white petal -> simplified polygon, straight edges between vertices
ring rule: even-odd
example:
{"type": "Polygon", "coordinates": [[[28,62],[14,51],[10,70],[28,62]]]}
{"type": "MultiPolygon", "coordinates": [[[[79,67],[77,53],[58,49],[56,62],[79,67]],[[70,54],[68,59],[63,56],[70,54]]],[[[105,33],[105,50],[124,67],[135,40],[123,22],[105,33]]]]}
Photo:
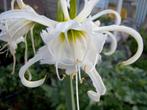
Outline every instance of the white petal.
{"type": "Polygon", "coordinates": [[[64,67],[66,71],[67,76],[68,75],[72,75],[72,74],[77,72],[75,66],[67,66],[65,67],[64,67]]]}
{"type": "Polygon", "coordinates": [[[24,42],[24,38],[21,36],[20,38],[16,40],[16,42],[17,44],[21,42],[24,42]]]}
{"type": "Polygon", "coordinates": [[[85,0],[85,4],[83,9],[78,15],[75,19],[75,20],[80,21],[82,21],[86,19],[90,14],[96,4],[97,4],[99,0],[85,0]]]}
{"type": "Polygon", "coordinates": [[[44,82],[46,78],[46,77],[43,78],[39,80],[35,81],[31,81],[27,80],[24,76],[22,79],[21,77],[21,81],[23,85],[30,88],[34,88],[42,85],[44,82]]]}
{"type": "Polygon", "coordinates": [[[57,57],[53,56],[52,55],[48,48],[50,47],[46,46],[48,45],[41,47],[38,51],[37,53],[39,57],[40,56],[43,58],[40,59],[40,63],[43,64],[55,64],[56,62],[56,58],[57,57]]]}
{"type": "Polygon", "coordinates": [[[52,27],[48,28],[47,27],[47,31],[45,30],[42,31],[41,36],[41,37],[45,44],[47,44],[52,40],[57,38],[57,36],[58,38],[61,32],[59,32],[54,28],[50,28],[52,27]]]}
{"type": "Polygon", "coordinates": [[[93,25],[94,23],[90,20],[92,19],[89,19],[85,20],[85,21],[81,23],[77,23],[77,25],[75,22],[75,27],[73,26],[72,28],[75,30],[81,30],[86,32],[87,33],[91,33],[93,29],[93,25]]]}
{"type": "Polygon", "coordinates": [[[24,19],[29,20],[33,22],[35,22],[41,24],[45,26],[54,26],[57,22],[50,19],[44,16],[38,14],[31,11],[23,10],[9,10],[11,11],[7,11],[1,14],[0,15],[0,22],[1,20],[10,19],[24,19]]]}
{"type": "Polygon", "coordinates": [[[38,55],[37,55],[31,59],[23,66],[21,68],[19,72],[19,76],[23,85],[27,87],[28,87],[32,88],[37,87],[43,84],[45,80],[46,76],[43,78],[37,81],[30,81],[25,78],[25,73],[31,65],[32,65],[40,60],[42,58],[38,55]]]}
{"type": "Polygon", "coordinates": [[[89,97],[92,101],[97,102],[100,100],[100,96],[105,94],[106,90],[106,89],[100,76],[95,69],[91,72],[90,71],[89,72],[90,68],[86,68],[89,70],[86,71],[92,81],[94,88],[95,86],[96,92],[92,90],[90,90],[87,92],[89,97]]]}
{"type": "Polygon", "coordinates": [[[94,69],[92,72],[88,73],[87,73],[90,78],[92,81],[94,88],[95,86],[96,92],[100,95],[104,95],[106,91],[105,85],[104,84],[98,72],[94,69]]]}
{"type": "Polygon", "coordinates": [[[135,30],[129,27],[123,26],[111,25],[113,26],[110,26],[98,27],[96,31],[101,31],[99,32],[106,31],[117,31],[124,32],[129,34],[137,41],[138,47],[137,52],[134,54],[136,55],[134,55],[126,61],[123,61],[122,64],[124,65],[128,65],[134,63],[141,55],[143,51],[143,40],[140,34],[135,30]]]}
{"type": "Polygon", "coordinates": [[[100,100],[100,94],[95,92],[91,90],[90,89],[87,93],[89,97],[92,101],[97,102],[100,100]]]}
{"type": "Polygon", "coordinates": [[[116,17],[115,23],[116,25],[120,25],[121,23],[121,17],[119,13],[113,10],[109,9],[102,11],[93,16],[92,15],[92,20],[95,20],[104,15],[109,14],[114,14],[116,17]]]}
{"type": "Polygon", "coordinates": [[[79,23],[73,20],[69,20],[69,21],[61,23],[58,23],[58,25],[56,25],[56,29],[61,32],[66,32],[70,29],[72,29],[80,25],[79,24],[79,23]]]}
{"type": "Polygon", "coordinates": [[[94,33],[91,35],[92,41],[93,39],[93,44],[96,48],[98,53],[101,53],[102,50],[106,41],[106,36],[105,36],[101,33],[96,33],[98,32],[94,33]]]}

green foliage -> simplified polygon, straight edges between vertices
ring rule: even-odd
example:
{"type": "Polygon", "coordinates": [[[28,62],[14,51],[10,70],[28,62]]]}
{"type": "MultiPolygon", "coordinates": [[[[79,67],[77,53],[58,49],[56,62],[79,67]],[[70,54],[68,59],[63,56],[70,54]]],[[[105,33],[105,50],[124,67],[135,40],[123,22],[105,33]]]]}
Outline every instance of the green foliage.
{"type": "MultiPolygon", "coordinates": [[[[109,62],[112,60],[108,59],[99,67],[99,71],[102,75],[100,76],[102,76],[107,88],[107,94],[103,97],[103,101],[99,104],[101,104],[98,108],[106,110],[108,109],[111,110],[135,110],[133,109],[142,110],[147,109],[147,101],[146,103],[147,97],[147,93],[146,95],[147,89],[147,72],[136,67],[127,66],[125,67],[119,67],[119,65],[112,66],[115,64],[109,62]]],[[[114,55],[113,55],[111,59],[115,59],[113,58],[118,56],[116,54],[114,55]]]]}

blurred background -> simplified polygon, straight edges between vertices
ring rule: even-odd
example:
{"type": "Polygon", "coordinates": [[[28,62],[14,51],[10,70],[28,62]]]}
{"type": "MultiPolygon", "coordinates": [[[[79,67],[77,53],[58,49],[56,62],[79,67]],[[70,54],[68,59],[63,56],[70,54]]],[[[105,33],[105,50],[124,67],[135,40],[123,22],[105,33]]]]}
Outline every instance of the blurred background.
{"type": "MultiPolygon", "coordinates": [[[[82,75],[85,79],[83,83],[79,85],[81,87],[79,88],[80,104],[81,110],[147,110],[147,0],[100,0],[100,1],[93,10],[92,14],[98,13],[100,11],[106,9],[113,9],[117,11],[121,14],[122,20],[122,25],[126,25],[135,29],[142,35],[144,42],[144,51],[141,57],[137,62],[130,66],[125,67],[121,67],[117,64],[123,60],[128,58],[136,52],[137,46],[136,42],[130,36],[123,33],[118,33],[118,48],[116,52],[111,56],[106,56],[102,54],[102,61],[98,66],[97,64],[97,69],[102,77],[107,89],[106,95],[102,96],[100,103],[91,103],[87,95],[87,90],[92,89],[92,83],[87,76],[83,73],[82,75]]],[[[61,82],[57,79],[54,66],[42,65],[36,64],[28,70],[33,74],[34,80],[40,79],[46,72],[48,75],[45,84],[40,87],[32,89],[24,87],[21,83],[18,76],[18,72],[20,68],[24,63],[24,54],[25,46],[22,42],[18,47],[16,56],[17,58],[17,63],[15,75],[11,75],[13,59],[9,52],[4,53],[0,55],[0,110],[50,110],[67,110],[66,94],[64,90],[66,81],[61,82]]],[[[47,16],[52,19],[56,19],[56,14],[57,0],[24,0],[25,3],[30,5],[39,13],[47,16]]],[[[44,44],[40,38],[40,33],[43,27],[39,25],[36,25],[34,31],[35,41],[35,45],[37,49],[44,44]]],[[[12,0],[0,0],[0,12],[3,12],[7,10],[11,9],[10,4],[12,0]]],[[[110,14],[99,19],[103,25],[108,25],[114,23],[114,16],[110,14]]],[[[32,47],[31,46],[30,37],[27,37],[29,50],[28,56],[30,59],[33,55],[32,47]]],[[[82,8],[85,0],[79,0],[77,4],[79,12],[82,8]]],[[[5,42],[0,42],[1,47],[5,42]]],[[[64,73],[64,70],[59,72],[64,73]]],[[[107,47],[106,49],[103,51],[107,51],[107,47]]]]}

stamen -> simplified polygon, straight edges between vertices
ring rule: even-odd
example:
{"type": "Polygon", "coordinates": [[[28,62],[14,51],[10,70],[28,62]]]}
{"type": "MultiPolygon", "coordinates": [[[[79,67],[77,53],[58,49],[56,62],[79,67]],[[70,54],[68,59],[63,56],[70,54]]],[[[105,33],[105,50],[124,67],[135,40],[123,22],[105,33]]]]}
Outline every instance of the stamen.
{"type": "Polygon", "coordinates": [[[80,83],[82,83],[81,72],[79,64],[77,67],[79,78],[80,83]]]}
{"type": "Polygon", "coordinates": [[[15,72],[16,62],[16,58],[14,53],[12,54],[13,58],[13,68],[11,74],[13,75],[15,72]]]}
{"type": "MultiPolygon", "coordinates": [[[[27,63],[28,57],[28,50],[27,37],[26,39],[27,35],[26,33],[25,38],[25,42],[24,40],[25,46],[25,58],[24,56],[25,63],[27,63]]],[[[28,68],[27,73],[28,77],[29,75],[29,82],[32,78],[32,75],[30,71],[29,70],[28,68]]]]}
{"type": "Polygon", "coordinates": [[[59,80],[61,81],[65,78],[64,77],[62,78],[60,77],[58,69],[58,63],[57,61],[55,66],[56,70],[56,74],[59,80]]]}
{"type": "Polygon", "coordinates": [[[76,73],[76,96],[77,102],[76,100],[77,104],[77,110],[80,110],[79,101],[79,94],[78,90],[79,92],[78,87],[78,75],[76,73]]]}
{"type": "Polygon", "coordinates": [[[34,39],[33,33],[34,25],[33,25],[30,31],[31,38],[32,46],[34,54],[34,56],[36,52],[34,39]]]}
{"type": "Polygon", "coordinates": [[[24,42],[25,44],[25,58],[24,56],[25,64],[27,62],[28,54],[28,46],[26,36],[27,38],[27,34],[26,33],[24,42]]]}

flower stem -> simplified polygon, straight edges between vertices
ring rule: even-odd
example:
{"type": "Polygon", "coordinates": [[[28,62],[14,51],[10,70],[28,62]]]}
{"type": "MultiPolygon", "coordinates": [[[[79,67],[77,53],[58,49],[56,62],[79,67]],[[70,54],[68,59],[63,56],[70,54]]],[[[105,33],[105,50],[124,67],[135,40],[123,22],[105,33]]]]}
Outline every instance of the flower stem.
{"type": "Polygon", "coordinates": [[[70,18],[73,19],[77,16],[77,0],[70,0],[70,18]]]}
{"type": "Polygon", "coordinates": [[[65,93],[66,101],[67,109],[70,110],[76,110],[75,104],[74,93],[73,85],[72,76],[66,76],[65,80],[64,81],[64,85],[65,93]]]}

